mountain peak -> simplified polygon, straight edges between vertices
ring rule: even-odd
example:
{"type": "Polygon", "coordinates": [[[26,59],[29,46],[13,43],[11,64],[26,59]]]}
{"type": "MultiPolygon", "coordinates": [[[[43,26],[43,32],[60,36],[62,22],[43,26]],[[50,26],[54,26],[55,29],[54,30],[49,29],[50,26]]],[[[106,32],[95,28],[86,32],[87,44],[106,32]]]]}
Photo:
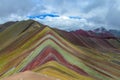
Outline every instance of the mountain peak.
{"type": "Polygon", "coordinates": [[[102,27],[92,30],[97,33],[103,33],[107,31],[104,27],[102,27]]]}

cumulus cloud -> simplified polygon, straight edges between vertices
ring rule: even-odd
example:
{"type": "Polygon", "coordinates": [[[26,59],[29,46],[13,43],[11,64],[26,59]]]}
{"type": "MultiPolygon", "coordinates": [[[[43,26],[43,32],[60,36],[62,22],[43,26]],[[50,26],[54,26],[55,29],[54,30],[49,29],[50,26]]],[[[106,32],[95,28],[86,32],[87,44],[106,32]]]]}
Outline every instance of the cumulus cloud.
{"type": "Polygon", "coordinates": [[[59,28],[60,29],[69,31],[73,30],[84,29],[88,30],[89,29],[94,28],[94,24],[88,22],[86,19],[77,17],[75,16],[49,16],[49,15],[43,18],[44,17],[41,18],[42,15],[38,16],[31,17],[31,18],[44,24],[51,26],[55,28],[59,28]]]}
{"type": "Polygon", "coordinates": [[[0,5],[0,23],[2,23],[11,20],[18,20],[27,19],[31,18],[28,16],[34,16],[46,14],[57,14],[59,17],[46,16],[44,19],[36,18],[37,17],[33,18],[38,21],[51,26],[54,27],[62,29],[67,30],[83,29],[91,29],[99,27],[103,27],[111,29],[119,29],[120,31],[120,15],[119,17],[120,11],[120,4],[119,6],[120,0],[73,0],[75,1],[71,0],[1,0],[0,5]],[[73,17],[70,17],[71,16],[73,17]]]}

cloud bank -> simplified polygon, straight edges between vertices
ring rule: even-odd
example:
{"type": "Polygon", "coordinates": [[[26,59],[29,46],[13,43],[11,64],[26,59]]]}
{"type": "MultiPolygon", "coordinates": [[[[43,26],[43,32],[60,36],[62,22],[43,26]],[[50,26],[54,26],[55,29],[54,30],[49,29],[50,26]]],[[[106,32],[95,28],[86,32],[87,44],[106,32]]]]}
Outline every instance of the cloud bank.
{"type": "Polygon", "coordinates": [[[52,27],[59,28],[64,30],[68,30],[85,29],[92,29],[100,27],[104,27],[108,29],[118,29],[120,30],[120,9],[120,4],[119,6],[120,0],[73,0],[75,1],[71,0],[1,0],[0,5],[0,23],[3,23],[7,21],[18,20],[34,19],[40,22],[51,26],[52,27]]]}

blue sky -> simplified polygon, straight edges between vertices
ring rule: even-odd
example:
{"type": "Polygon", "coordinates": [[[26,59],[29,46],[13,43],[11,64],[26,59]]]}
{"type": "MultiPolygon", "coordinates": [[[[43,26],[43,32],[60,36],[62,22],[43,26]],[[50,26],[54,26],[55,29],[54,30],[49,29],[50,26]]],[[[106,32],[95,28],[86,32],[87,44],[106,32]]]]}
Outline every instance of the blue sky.
{"type": "Polygon", "coordinates": [[[50,26],[53,27],[65,30],[69,30],[86,29],[94,29],[100,27],[104,27],[108,29],[119,29],[120,31],[120,4],[119,6],[120,0],[1,0],[0,5],[0,23],[3,23],[9,21],[23,20],[32,19],[36,20],[42,23],[50,26]]]}

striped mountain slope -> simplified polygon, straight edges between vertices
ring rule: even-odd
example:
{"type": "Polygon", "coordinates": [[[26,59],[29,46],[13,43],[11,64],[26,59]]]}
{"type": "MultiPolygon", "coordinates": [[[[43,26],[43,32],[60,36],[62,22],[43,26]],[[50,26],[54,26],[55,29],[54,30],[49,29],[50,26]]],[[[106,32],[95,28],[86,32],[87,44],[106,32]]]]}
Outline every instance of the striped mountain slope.
{"type": "Polygon", "coordinates": [[[120,78],[120,62],[119,64],[120,58],[120,39],[116,38],[104,38],[88,37],[78,34],[74,32],[68,32],[56,29],[51,28],[47,26],[41,24],[37,22],[32,20],[27,20],[29,21],[24,21],[18,22],[12,25],[0,33],[0,79],[10,76],[16,73],[23,72],[29,70],[45,75],[46,75],[57,78],[61,80],[119,80],[120,78]]]}

